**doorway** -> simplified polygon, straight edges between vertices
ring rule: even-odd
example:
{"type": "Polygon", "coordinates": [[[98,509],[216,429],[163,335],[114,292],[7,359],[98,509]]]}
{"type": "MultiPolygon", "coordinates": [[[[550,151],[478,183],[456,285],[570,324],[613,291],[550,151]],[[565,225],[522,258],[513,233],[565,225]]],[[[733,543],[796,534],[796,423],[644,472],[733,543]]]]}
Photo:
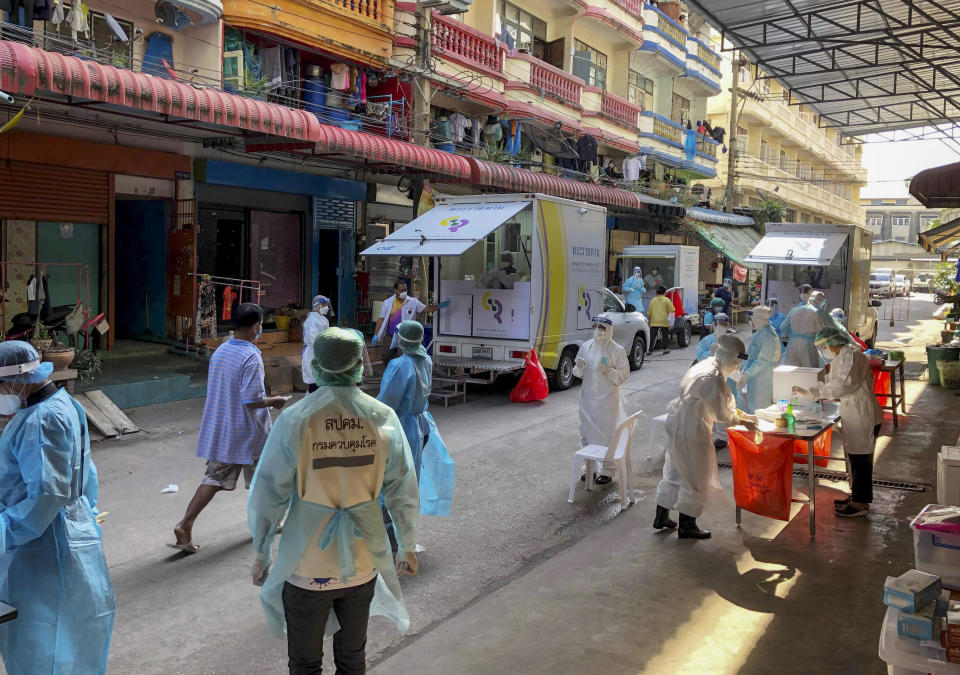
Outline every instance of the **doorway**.
{"type": "Polygon", "coordinates": [[[167,234],[170,204],[167,200],[117,199],[115,204],[116,240],[115,282],[116,304],[116,334],[120,339],[144,335],[163,337],[166,333],[167,289],[167,234]]]}

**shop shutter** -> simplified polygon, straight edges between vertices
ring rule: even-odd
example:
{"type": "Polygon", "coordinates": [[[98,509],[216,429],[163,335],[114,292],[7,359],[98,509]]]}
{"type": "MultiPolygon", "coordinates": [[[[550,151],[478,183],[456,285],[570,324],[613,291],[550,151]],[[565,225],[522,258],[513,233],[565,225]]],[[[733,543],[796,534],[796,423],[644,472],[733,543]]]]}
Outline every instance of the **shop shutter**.
{"type": "Polygon", "coordinates": [[[10,162],[0,162],[0,218],[61,222],[85,223],[106,225],[108,221],[109,203],[109,174],[104,172],[14,161],[10,162]]]}
{"type": "Polygon", "coordinates": [[[314,228],[354,229],[356,220],[356,202],[344,200],[314,197],[313,204],[314,228]]]}

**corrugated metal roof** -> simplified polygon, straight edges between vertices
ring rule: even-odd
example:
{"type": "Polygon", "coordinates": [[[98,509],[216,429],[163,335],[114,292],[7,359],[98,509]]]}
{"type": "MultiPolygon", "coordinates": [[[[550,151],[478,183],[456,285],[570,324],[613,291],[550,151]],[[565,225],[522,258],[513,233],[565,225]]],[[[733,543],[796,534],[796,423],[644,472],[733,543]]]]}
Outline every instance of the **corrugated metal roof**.
{"type": "Polygon", "coordinates": [[[694,221],[692,225],[697,232],[707,243],[712,248],[749,268],[759,270],[762,266],[755,264],[749,264],[745,262],[747,256],[761,240],[760,234],[750,227],[742,227],[727,225],[706,223],[701,221],[694,221]]]}
{"type": "Polygon", "coordinates": [[[960,30],[960,1],[885,0],[874,2],[859,0],[762,0],[756,3],[739,0],[691,0],[690,5],[723,32],[726,46],[734,45],[744,51],[749,59],[791,91],[793,99],[808,104],[822,115],[825,125],[839,127],[847,136],[953,122],[960,117],[960,72],[956,47],[960,30]]]}
{"type": "Polygon", "coordinates": [[[686,215],[693,219],[709,223],[713,223],[744,227],[752,227],[755,221],[750,217],[722,212],[710,209],[698,207],[688,207],[686,210],[686,215]]]}

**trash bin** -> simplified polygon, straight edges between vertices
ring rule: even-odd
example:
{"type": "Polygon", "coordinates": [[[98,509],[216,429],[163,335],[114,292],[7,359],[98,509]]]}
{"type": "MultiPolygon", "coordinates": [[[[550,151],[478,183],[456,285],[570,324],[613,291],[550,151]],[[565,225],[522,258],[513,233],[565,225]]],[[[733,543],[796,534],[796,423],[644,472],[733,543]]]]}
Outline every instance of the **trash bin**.
{"type": "Polygon", "coordinates": [[[940,386],[940,378],[939,374],[938,363],[944,361],[956,361],[960,360],[960,347],[930,345],[926,347],[928,363],[929,380],[930,384],[940,386]]]}

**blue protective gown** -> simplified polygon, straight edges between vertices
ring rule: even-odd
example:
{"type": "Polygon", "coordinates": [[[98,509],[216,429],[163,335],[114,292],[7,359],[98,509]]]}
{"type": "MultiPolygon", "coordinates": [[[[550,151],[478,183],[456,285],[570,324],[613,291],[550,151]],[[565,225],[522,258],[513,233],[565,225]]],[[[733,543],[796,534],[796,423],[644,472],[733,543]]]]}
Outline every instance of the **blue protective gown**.
{"type": "Polygon", "coordinates": [[[91,459],[85,411],[62,389],[50,397],[16,413],[0,435],[0,600],[19,609],[19,618],[0,626],[0,652],[9,675],[94,674],[105,673],[115,613],[115,600],[102,545],[101,532],[95,520],[98,486],[96,469],[91,459]]]}
{"type": "Polygon", "coordinates": [[[782,338],[783,335],[781,327],[786,315],[782,313],[778,313],[771,316],[770,320],[770,324],[774,329],[778,336],[782,338]]]}
{"type": "MultiPolygon", "coordinates": [[[[299,565],[312,540],[321,550],[335,550],[341,579],[354,577],[356,550],[361,540],[378,575],[370,614],[386,616],[404,633],[409,627],[409,616],[405,607],[378,499],[382,495],[394,522],[401,558],[413,550],[416,543],[416,520],[419,508],[416,475],[410,450],[397,416],[390,408],[351,385],[324,386],[283,410],[273,425],[257,467],[248,501],[248,522],[257,554],[270,558],[277,527],[286,514],[277,556],[261,591],[261,600],[269,630],[280,639],[286,631],[281,588],[299,565]],[[345,445],[331,448],[330,443],[345,445]]],[[[333,611],[325,629],[328,636],[339,628],[333,611]]]]}
{"type": "Polygon", "coordinates": [[[432,384],[432,361],[429,356],[405,354],[389,362],[382,379],[378,400],[389,406],[397,413],[412,453],[420,490],[420,506],[422,515],[448,516],[452,505],[455,466],[439,433],[434,419],[428,410],[428,402],[432,384]]]}
{"type": "Polygon", "coordinates": [[[823,327],[831,324],[825,323],[823,318],[816,308],[808,304],[803,304],[791,309],[781,325],[782,334],[788,341],[787,346],[783,353],[782,364],[800,367],[822,368],[824,364],[814,341],[817,332],[823,327]]]}
{"type": "Polygon", "coordinates": [[[640,312],[644,312],[643,295],[645,288],[643,278],[638,278],[634,275],[632,275],[623,282],[621,289],[626,297],[626,303],[631,304],[640,312]]]}
{"type": "Polygon", "coordinates": [[[755,410],[767,407],[773,403],[773,392],[772,383],[774,370],[779,364],[781,353],[781,342],[771,325],[758,330],[752,337],[747,348],[748,359],[744,368],[744,374],[746,378],[746,391],[745,408],[740,408],[752,414],[755,410]]]}

